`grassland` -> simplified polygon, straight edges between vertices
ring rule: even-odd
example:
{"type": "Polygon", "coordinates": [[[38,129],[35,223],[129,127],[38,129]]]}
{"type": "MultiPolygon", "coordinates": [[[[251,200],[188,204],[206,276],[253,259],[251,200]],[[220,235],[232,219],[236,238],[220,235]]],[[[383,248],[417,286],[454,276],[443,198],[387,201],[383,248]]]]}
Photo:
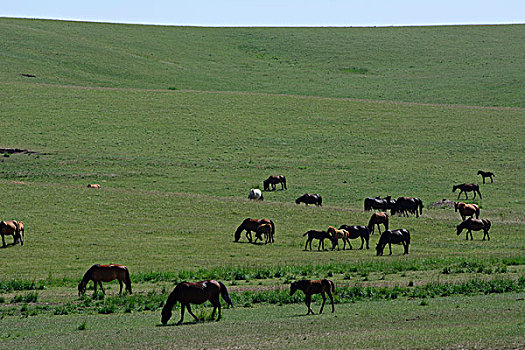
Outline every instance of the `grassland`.
{"type": "MultiPolygon", "coordinates": [[[[236,343],[231,337],[246,333],[237,343],[243,348],[309,347],[406,348],[517,348],[523,331],[522,305],[523,286],[496,294],[491,291],[464,292],[449,297],[425,295],[414,298],[395,289],[444,283],[461,284],[476,279],[514,283],[523,280],[525,206],[523,174],[525,133],[523,95],[523,26],[404,28],[285,29],[253,28],[179,28],[0,19],[0,33],[5,39],[0,59],[1,148],[16,147],[37,152],[0,157],[1,217],[22,219],[26,224],[26,244],[0,249],[0,330],[0,347],[30,347],[40,341],[43,347],[193,347],[189,340],[197,339],[197,347],[229,347],[236,343]],[[376,236],[371,237],[370,250],[304,252],[304,231],[344,224],[366,224],[370,214],[361,210],[364,196],[419,196],[427,206],[421,218],[392,217],[391,226],[408,228],[412,234],[411,254],[402,257],[400,247],[393,246],[394,256],[375,257],[376,236]],[[157,327],[160,303],[177,280],[211,278],[224,279],[243,307],[227,310],[224,322],[179,327],[157,327]],[[99,315],[76,296],[75,284],[90,264],[114,262],[126,264],[132,273],[135,292],[142,299],[127,311],[116,308],[115,315],[99,315]],[[492,221],[491,242],[483,242],[479,233],[472,242],[454,234],[460,216],[451,209],[433,208],[430,203],[458,196],[450,192],[453,184],[482,181],[475,174],[480,169],[496,172],[496,181],[482,186],[481,214],[492,221]],[[293,317],[303,312],[304,305],[273,306],[266,303],[291,280],[302,278],[334,278],[341,289],[335,316],[293,317]],[[277,224],[276,244],[269,246],[233,242],[234,229],[246,217],[269,217],[277,224]],[[248,202],[247,193],[270,174],[286,174],[290,190],[265,193],[264,203],[248,202]],[[400,297],[381,300],[366,296],[352,304],[344,287],[386,288],[400,297]],[[323,195],[323,208],[295,206],[294,199],[308,191],[323,195]],[[124,334],[109,342],[97,344],[109,331],[124,334]],[[207,342],[209,332],[220,335],[218,346],[207,342]],[[85,188],[88,182],[103,184],[99,190],[85,188]],[[243,292],[261,293],[246,300],[243,292]],[[35,73],[36,78],[21,77],[20,73],[35,73]],[[126,334],[140,334],[142,338],[127,339],[126,334]],[[85,332],[75,329],[86,320],[85,332]],[[412,323],[408,331],[398,323],[412,323]]],[[[109,295],[115,294],[115,285],[109,284],[109,295]]]]}

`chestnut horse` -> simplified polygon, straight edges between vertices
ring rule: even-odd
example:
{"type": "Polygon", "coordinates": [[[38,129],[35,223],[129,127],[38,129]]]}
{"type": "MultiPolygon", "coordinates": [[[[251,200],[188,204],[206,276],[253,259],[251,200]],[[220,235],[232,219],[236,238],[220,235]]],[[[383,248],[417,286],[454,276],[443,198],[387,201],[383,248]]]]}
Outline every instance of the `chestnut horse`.
{"type": "Polygon", "coordinates": [[[348,235],[350,247],[350,249],[354,249],[353,248],[350,242],[350,239],[355,239],[360,237],[362,243],[360,248],[358,249],[363,249],[364,242],[366,241],[366,249],[369,249],[369,241],[370,231],[368,227],[366,226],[355,226],[341,225],[338,229],[343,229],[347,231],[349,235],[348,235]]]}
{"type": "Polygon", "coordinates": [[[370,234],[374,234],[374,225],[377,225],[379,233],[381,233],[379,224],[383,224],[385,228],[385,230],[388,230],[388,226],[389,218],[388,214],[385,212],[380,212],[378,213],[373,213],[371,217],[368,224],[368,229],[370,230],[370,234]]]}
{"type": "Polygon", "coordinates": [[[2,240],[3,247],[7,246],[6,245],[4,236],[8,235],[12,235],[14,240],[13,245],[15,245],[18,241],[22,245],[24,244],[22,235],[24,231],[24,226],[23,222],[19,222],[15,220],[11,220],[7,221],[0,221],[0,233],[2,240]]]}
{"type": "Polygon", "coordinates": [[[479,206],[475,204],[468,204],[460,202],[454,202],[455,212],[459,212],[461,217],[463,221],[465,220],[467,216],[473,217],[475,215],[479,220],[480,211],[479,206]]]}
{"type": "Polygon", "coordinates": [[[303,234],[303,236],[309,235],[308,236],[307,241],[306,241],[304,250],[306,251],[307,249],[308,243],[310,247],[310,250],[312,250],[312,242],[314,239],[318,239],[320,241],[318,247],[318,251],[320,251],[322,245],[323,250],[325,250],[324,243],[324,239],[332,240],[332,237],[328,232],[324,231],[310,230],[303,234]]]}
{"type": "Polygon", "coordinates": [[[176,324],[180,325],[183,321],[186,307],[190,313],[198,323],[199,318],[195,316],[191,310],[190,304],[201,304],[208,300],[213,304],[214,308],[211,317],[214,318],[216,310],[218,309],[218,316],[216,321],[221,320],[221,305],[219,297],[220,295],[224,299],[229,306],[233,307],[233,304],[228,293],[226,286],[221,282],[213,280],[207,280],[193,283],[189,282],[182,282],[177,285],[169,296],[162,310],[161,322],[165,325],[172,316],[172,310],[177,301],[181,303],[181,320],[176,324]]]}
{"type": "Polygon", "coordinates": [[[464,192],[466,197],[468,200],[468,196],[467,192],[474,192],[474,198],[476,198],[476,194],[477,192],[482,200],[482,196],[479,189],[479,185],[478,184],[468,183],[462,183],[464,184],[454,185],[453,188],[452,192],[455,192],[457,188],[458,190],[459,188],[460,192],[457,199],[459,200],[460,195],[464,192]]]}
{"type": "Polygon", "coordinates": [[[270,185],[272,186],[272,190],[276,190],[276,184],[281,184],[281,190],[286,189],[287,189],[285,176],[281,175],[277,175],[279,176],[269,176],[269,178],[263,181],[264,188],[265,192],[269,190],[270,185]]]}
{"type": "MultiPolygon", "coordinates": [[[[271,227],[271,232],[270,236],[271,238],[271,242],[275,241],[274,240],[275,228],[273,221],[264,218],[262,219],[255,219],[247,218],[240,225],[235,232],[234,236],[235,242],[238,242],[241,236],[242,231],[246,229],[246,236],[249,242],[252,243],[252,238],[251,231],[257,232],[258,227],[263,224],[269,224],[271,227]]],[[[262,237],[256,234],[256,238],[261,239],[262,241],[262,237]]]]}
{"type": "Polygon", "coordinates": [[[349,232],[343,229],[334,229],[336,228],[332,226],[328,226],[327,232],[331,235],[332,243],[332,250],[334,250],[336,245],[337,246],[339,251],[339,245],[338,243],[339,239],[343,239],[344,245],[343,250],[346,250],[346,246],[347,242],[351,247],[349,240],[349,232]]]}
{"type": "Polygon", "coordinates": [[[331,292],[335,292],[335,285],[333,281],[326,279],[322,279],[320,280],[302,280],[296,281],[291,283],[290,288],[290,293],[291,297],[297,290],[301,290],[306,294],[305,303],[308,308],[307,314],[315,314],[311,308],[311,298],[312,294],[321,294],[323,301],[319,314],[322,314],[326,301],[325,292],[329,296],[332,306],[332,314],[335,310],[333,297],[331,292]]]}
{"type": "Polygon", "coordinates": [[[122,291],[123,283],[125,283],[127,291],[132,294],[130,275],[126,266],[115,264],[104,265],[96,264],[89,268],[78,285],[78,290],[79,296],[85,293],[86,287],[91,279],[94,283],[94,296],[97,292],[97,284],[99,284],[102,291],[105,295],[105,290],[103,289],[102,282],[109,282],[118,279],[120,287],[119,295],[122,291]]]}
{"type": "Polygon", "coordinates": [[[478,231],[483,230],[484,232],[483,240],[485,240],[485,235],[490,241],[489,231],[491,227],[491,222],[486,219],[478,219],[470,218],[463,221],[461,224],[457,225],[457,235],[460,235],[463,229],[467,229],[466,238],[467,241],[468,239],[469,232],[471,240],[473,240],[472,231],[478,231]]]}
{"type": "Polygon", "coordinates": [[[483,179],[483,184],[485,184],[485,179],[486,177],[490,178],[492,184],[493,182],[493,177],[495,176],[494,173],[490,172],[487,172],[480,170],[477,173],[477,175],[481,175],[483,179]]]}
{"type": "Polygon", "coordinates": [[[381,235],[378,243],[376,246],[376,255],[378,256],[383,255],[383,251],[387,243],[389,245],[390,255],[392,255],[391,244],[402,244],[404,248],[404,255],[409,253],[410,235],[409,231],[406,229],[397,229],[395,230],[388,230],[384,231],[381,235]]]}

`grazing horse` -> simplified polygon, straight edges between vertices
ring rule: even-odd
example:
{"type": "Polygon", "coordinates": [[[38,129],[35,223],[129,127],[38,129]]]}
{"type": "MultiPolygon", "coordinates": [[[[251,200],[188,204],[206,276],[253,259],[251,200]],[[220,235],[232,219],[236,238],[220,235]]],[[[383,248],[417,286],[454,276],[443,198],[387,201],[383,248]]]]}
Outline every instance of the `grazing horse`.
{"type": "Polygon", "coordinates": [[[263,195],[261,191],[262,190],[256,189],[251,189],[249,193],[248,199],[253,200],[258,200],[262,201],[264,200],[263,195]]]}
{"type": "Polygon", "coordinates": [[[318,250],[319,252],[322,244],[323,250],[325,250],[324,241],[326,239],[332,240],[332,237],[328,232],[324,231],[310,230],[303,234],[303,236],[309,235],[308,236],[304,249],[306,252],[307,248],[309,242],[310,250],[312,250],[312,242],[314,239],[318,239],[320,241],[318,246],[318,250]]]}
{"type": "Polygon", "coordinates": [[[258,239],[262,239],[263,234],[264,236],[265,244],[271,243],[275,243],[274,242],[272,231],[272,225],[268,224],[262,224],[257,227],[255,231],[256,233],[256,237],[254,243],[256,243],[258,239]]]}
{"type": "Polygon", "coordinates": [[[87,188],[101,188],[101,185],[99,184],[89,184],[88,183],[87,188]]]}
{"type": "Polygon", "coordinates": [[[404,216],[409,216],[409,214],[415,214],[417,218],[422,213],[423,209],[423,204],[422,200],[416,197],[412,198],[406,197],[399,197],[391,207],[391,214],[394,215],[399,212],[404,216]]]}
{"type": "MultiPolygon", "coordinates": [[[[341,225],[338,229],[343,229],[347,231],[349,235],[348,238],[351,239],[355,239],[360,237],[362,243],[360,248],[358,249],[363,249],[364,242],[366,241],[366,249],[369,249],[369,241],[370,231],[368,227],[366,226],[355,226],[341,225]]],[[[350,248],[350,249],[354,249],[353,248],[351,244],[349,240],[350,248]]]]}
{"type": "Polygon", "coordinates": [[[322,314],[324,306],[326,302],[326,298],[325,293],[327,293],[330,298],[332,306],[332,313],[335,311],[333,298],[332,296],[332,292],[335,293],[335,285],[333,281],[326,279],[322,279],[320,280],[302,280],[296,281],[291,283],[290,288],[290,293],[291,297],[297,290],[301,290],[306,294],[305,303],[308,308],[307,314],[315,314],[311,308],[311,298],[312,294],[321,294],[323,301],[319,314],[322,314]]]}
{"type": "Polygon", "coordinates": [[[332,250],[334,250],[336,245],[340,250],[338,242],[340,238],[341,239],[343,240],[344,244],[343,250],[346,250],[346,246],[347,242],[351,247],[349,240],[349,234],[346,230],[342,229],[335,229],[335,227],[331,226],[329,226],[327,230],[328,234],[332,235],[331,236],[332,244],[332,250]]]}
{"type": "Polygon", "coordinates": [[[287,189],[285,176],[281,175],[277,175],[279,176],[269,176],[269,178],[263,181],[264,188],[265,192],[269,190],[270,185],[272,186],[272,190],[276,190],[276,184],[281,184],[281,189],[287,189]]]}
{"type": "Polygon", "coordinates": [[[102,285],[102,282],[109,282],[118,279],[120,287],[119,295],[122,293],[123,282],[126,286],[126,290],[132,295],[130,275],[126,266],[115,264],[104,265],[96,264],[89,268],[78,285],[78,290],[79,296],[85,293],[87,285],[91,279],[94,284],[94,296],[97,292],[97,284],[99,284],[102,291],[105,295],[105,291],[102,285]]]}
{"type": "Polygon", "coordinates": [[[479,189],[479,185],[478,184],[468,183],[462,183],[464,184],[454,185],[453,188],[452,192],[455,192],[457,188],[458,190],[459,188],[460,192],[457,199],[459,200],[460,195],[464,192],[466,197],[468,200],[468,196],[467,192],[474,192],[474,198],[476,198],[476,193],[478,193],[480,197],[481,200],[483,198],[479,189]]]}
{"type": "MultiPolygon", "coordinates": [[[[246,237],[251,244],[252,240],[251,231],[256,232],[258,227],[263,224],[270,224],[272,229],[271,235],[272,243],[275,232],[275,226],[273,221],[264,218],[262,219],[256,219],[246,218],[237,229],[234,234],[235,242],[238,242],[241,236],[242,231],[246,229],[246,237]]],[[[262,240],[262,237],[259,236],[258,238],[262,240]]]]}
{"type": "Polygon", "coordinates": [[[179,325],[183,323],[185,309],[187,308],[189,313],[190,313],[198,323],[199,319],[192,313],[190,304],[201,304],[208,300],[213,304],[214,308],[211,317],[214,318],[216,310],[218,309],[218,316],[216,320],[218,322],[221,318],[221,305],[219,295],[223,298],[229,306],[234,307],[226,287],[222,282],[220,282],[213,280],[206,280],[199,282],[192,283],[190,282],[182,282],[177,285],[169,296],[162,310],[161,322],[165,325],[172,316],[172,310],[177,301],[181,303],[181,319],[177,324],[179,325]]]}
{"type": "Polygon", "coordinates": [[[406,229],[398,229],[394,230],[387,230],[382,233],[378,243],[376,246],[376,255],[378,256],[383,255],[383,252],[386,245],[388,243],[390,251],[390,255],[392,255],[391,244],[402,244],[404,248],[404,255],[409,253],[410,235],[409,231],[406,229]]]}
{"type": "Polygon", "coordinates": [[[2,238],[2,246],[5,247],[6,245],[4,236],[12,235],[14,240],[13,245],[19,242],[23,246],[23,239],[21,233],[24,229],[23,223],[15,220],[11,220],[7,221],[0,221],[0,234],[2,238]]]}
{"type": "Polygon", "coordinates": [[[475,215],[479,220],[480,211],[479,206],[475,204],[468,204],[460,202],[454,202],[455,212],[459,212],[461,217],[463,221],[465,220],[467,216],[473,217],[475,215]]]}
{"type": "Polygon", "coordinates": [[[471,217],[470,219],[464,220],[461,224],[457,225],[457,235],[460,235],[463,229],[467,229],[466,240],[468,240],[469,232],[471,240],[473,240],[472,231],[478,231],[483,230],[484,232],[483,240],[485,240],[485,235],[490,241],[489,231],[491,227],[491,222],[486,219],[475,219],[471,217]]]}
{"type": "Polygon", "coordinates": [[[388,231],[388,226],[389,218],[387,213],[385,212],[382,212],[378,213],[373,213],[371,217],[368,224],[368,229],[370,230],[370,234],[374,234],[374,225],[378,225],[377,226],[379,233],[381,233],[379,224],[383,224],[386,231],[387,229],[388,231]]]}
{"type": "Polygon", "coordinates": [[[373,209],[381,210],[382,211],[386,211],[387,209],[391,209],[391,206],[393,202],[390,195],[384,198],[378,196],[374,198],[369,197],[365,198],[364,203],[364,209],[365,211],[369,211],[373,209]]]}
{"type": "Polygon", "coordinates": [[[494,173],[490,172],[487,172],[480,170],[477,173],[477,175],[481,175],[483,179],[483,184],[485,184],[485,178],[488,177],[490,178],[492,184],[493,182],[493,177],[495,176],[494,173]]]}
{"type": "Polygon", "coordinates": [[[306,193],[296,199],[295,203],[298,204],[302,202],[306,204],[306,205],[310,204],[314,204],[317,206],[322,206],[322,198],[320,195],[316,194],[310,194],[306,193]]]}

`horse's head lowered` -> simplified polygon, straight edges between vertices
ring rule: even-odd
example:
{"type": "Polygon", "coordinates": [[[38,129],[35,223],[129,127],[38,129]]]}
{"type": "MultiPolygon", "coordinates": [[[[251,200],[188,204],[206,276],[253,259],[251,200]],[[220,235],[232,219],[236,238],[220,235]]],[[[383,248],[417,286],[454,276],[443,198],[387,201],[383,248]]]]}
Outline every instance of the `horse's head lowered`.
{"type": "Polygon", "coordinates": [[[85,294],[86,290],[86,282],[85,284],[83,280],[79,282],[78,287],[78,295],[80,296],[84,294],[85,294]]]}
{"type": "Polygon", "coordinates": [[[270,180],[268,179],[263,181],[263,186],[265,191],[268,190],[269,190],[269,188],[270,180]]]}
{"type": "Polygon", "coordinates": [[[290,296],[292,296],[299,288],[299,281],[295,281],[297,282],[292,282],[290,286],[290,296]]]}
{"type": "Polygon", "coordinates": [[[162,310],[161,319],[161,323],[165,325],[168,322],[172,315],[172,307],[168,307],[167,303],[162,310]]]}

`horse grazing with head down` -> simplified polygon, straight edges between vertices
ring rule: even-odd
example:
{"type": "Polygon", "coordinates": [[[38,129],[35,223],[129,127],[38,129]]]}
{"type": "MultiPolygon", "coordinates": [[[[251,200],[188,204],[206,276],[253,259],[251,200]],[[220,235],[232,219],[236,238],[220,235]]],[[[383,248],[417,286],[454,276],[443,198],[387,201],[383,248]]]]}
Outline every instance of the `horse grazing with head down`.
{"type": "Polygon", "coordinates": [[[459,212],[461,217],[463,221],[465,220],[467,216],[473,217],[475,215],[479,220],[480,211],[479,206],[475,204],[468,204],[460,202],[454,202],[455,212],[459,212]]]}
{"type": "Polygon", "coordinates": [[[229,306],[234,307],[226,287],[222,282],[220,282],[213,280],[207,280],[193,283],[189,282],[182,282],[177,285],[169,296],[161,312],[161,322],[165,325],[172,316],[172,309],[177,302],[181,302],[181,319],[177,324],[182,324],[186,307],[188,311],[198,323],[198,317],[194,315],[189,304],[202,304],[208,300],[212,303],[214,308],[211,317],[214,318],[216,310],[218,309],[218,316],[216,320],[218,322],[221,318],[221,310],[220,295],[224,299],[229,306]]]}
{"type": "Polygon", "coordinates": [[[264,199],[263,195],[261,191],[262,190],[256,189],[251,189],[249,193],[248,199],[253,200],[258,200],[263,201],[264,199]]]}
{"type": "Polygon", "coordinates": [[[0,234],[2,238],[2,246],[5,247],[6,245],[4,236],[13,236],[14,241],[13,244],[14,245],[19,242],[23,246],[23,236],[25,236],[24,231],[24,226],[23,222],[14,220],[7,221],[0,221],[0,234]]]}
{"type": "Polygon", "coordinates": [[[485,184],[485,178],[490,178],[492,184],[493,182],[493,177],[495,176],[494,173],[490,172],[487,172],[480,170],[477,173],[477,175],[481,175],[483,180],[483,184],[485,184]]]}
{"type": "Polygon", "coordinates": [[[316,194],[310,194],[306,193],[296,199],[295,204],[305,203],[306,205],[310,204],[314,204],[317,206],[322,206],[322,198],[320,195],[316,194]]]}
{"type": "Polygon", "coordinates": [[[457,225],[457,235],[460,235],[463,230],[467,228],[466,239],[467,241],[468,239],[469,232],[471,240],[473,240],[472,231],[478,231],[483,230],[484,234],[483,239],[484,241],[486,236],[490,241],[489,231],[491,227],[491,222],[486,219],[478,219],[470,218],[463,221],[461,224],[457,225]]]}
{"type": "Polygon", "coordinates": [[[131,294],[132,294],[130,275],[126,266],[116,264],[102,265],[96,264],[89,268],[78,285],[78,290],[79,296],[85,293],[87,285],[91,279],[94,284],[94,296],[97,292],[97,284],[99,284],[102,291],[105,295],[105,291],[102,285],[102,282],[109,282],[117,279],[120,286],[119,294],[122,293],[123,282],[126,286],[126,290],[131,294]]]}
{"type": "Polygon", "coordinates": [[[338,241],[341,239],[343,240],[344,244],[343,250],[346,250],[346,246],[347,242],[351,247],[349,240],[349,235],[347,231],[343,229],[334,229],[336,228],[332,226],[328,226],[327,232],[331,235],[332,245],[332,250],[334,250],[336,245],[340,250],[338,241]]]}
{"type": "Polygon", "coordinates": [[[402,244],[404,248],[404,255],[409,253],[410,235],[409,231],[406,229],[397,229],[395,230],[388,230],[384,231],[381,235],[378,243],[376,246],[376,255],[378,256],[383,255],[383,251],[387,243],[389,245],[390,255],[392,255],[391,244],[402,244]]]}
{"type": "Polygon", "coordinates": [[[310,230],[303,234],[303,236],[308,236],[307,241],[306,241],[304,250],[306,251],[307,249],[308,243],[310,247],[310,250],[312,250],[312,242],[315,238],[319,240],[318,251],[320,251],[322,244],[322,249],[325,250],[324,241],[325,239],[332,240],[332,237],[328,232],[324,231],[312,230],[310,230]]]}
{"type": "Polygon", "coordinates": [[[468,196],[467,192],[474,192],[474,198],[476,198],[476,193],[479,194],[481,200],[482,196],[479,189],[479,185],[478,184],[468,183],[462,183],[464,184],[454,185],[453,188],[452,192],[455,192],[458,188],[460,191],[457,198],[459,201],[460,196],[464,191],[466,198],[468,200],[468,196]]]}
{"type": "Polygon", "coordinates": [[[277,175],[279,176],[269,176],[269,178],[263,181],[264,190],[267,191],[270,189],[270,185],[272,186],[272,190],[276,190],[276,184],[281,184],[281,190],[286,189],[287,189],[285,176],[281,175],[277,175]]]}
{"type": "Polygon", "coordinates": [[[271,232],[270,234],[272,243],[274,241],[275,227],[273,221],[264,218],[262,219],[255,219],[247,218],[240,225],[235,232],[234,236],[235,242],[238,242],[241,236],[242,231],[246,229],[246,236],[249,242],[252,243],[252,238],[251,231],[256,232],[256,239],[262,240],[262,235],[257,235],[257,230],[261,224],[269,224],[271,227],[271,232]]]}
{"type": "Polygon", "coordinates": [[[409,197],[399,197],[391,206],[391,214],[394,215],[397,213],[399,213],[404,216],[409,216],[409,214],[415,214],[417,218],[422,212],[424,206],[422,200],[416,197],[411,198],[409,197]]]}
{"type": "Polygon", "coordinates": [[[263,235],[264,236],[265,244],[272,243],[274,243],[273,233],[273,229],[271,224],[265,223],[267,224],[262,224],[257,227],[255,231],[256,235],[256,239],[255,239],[254,243],[257,243],[257,240],[260,239],[262,240],[263,235]]]}
{"type": "Polygon", "coordinates": [[[332,308],[332,314],[335,310],[333,297],[331,292],[335,293],[335,286],[334,282],[327,279],[322,279],[320,280],[301,280],[291,283],[290,288],[290,293],[291,297],[297,290],[301,290],[306,294],[305,303],[308,309],[307,315],[311,313],[311,314],[315,314],[311,308],[311,298],[312,294],[321,294],[323,301],[319,314],[322,314],[326,301],[325,292],[331,300],[332,308]]]}
{"type": "Polygon", "coordinates": [[[347,231],[348,232],[348,236],[350,247],[350,249],[353,249],[352,244],[351,246],[350,239],[362,238],[361,239],[361,243],[362,241],[361,247],[358,249],[363,249],[364,242],[366,241],[366,249],[369,249],[369,241],[370,231],[368,227],[366,226],[355,226],[341,225],[338,229],[343,229],[347,231]]]}
{"type": "Polygon", "coordinates": [[[364,203],[364,209],[365,211],[369,211],[373,209],[381,210],[382,211],[386,211],[387,209],[391,209],[392,204],[395,203],[395,199],[393,202],[390,195],[384,198],[378,196],[374,198],[370,197],[365,198],[364,203]]]}
{"type": "Polygon", "coordinates": [[[383,224],[386,231],[387,229],[388,231],[388,226],[389,218],[388,214],[385,212],[381,212],[377,213],[373,213],[371,217],[368,224],[368,229],[370,230],[370,234],[374,234],[374,225],[378,225],[377,226],[379,233],[381,233],[379,224],[383,224]]]}

